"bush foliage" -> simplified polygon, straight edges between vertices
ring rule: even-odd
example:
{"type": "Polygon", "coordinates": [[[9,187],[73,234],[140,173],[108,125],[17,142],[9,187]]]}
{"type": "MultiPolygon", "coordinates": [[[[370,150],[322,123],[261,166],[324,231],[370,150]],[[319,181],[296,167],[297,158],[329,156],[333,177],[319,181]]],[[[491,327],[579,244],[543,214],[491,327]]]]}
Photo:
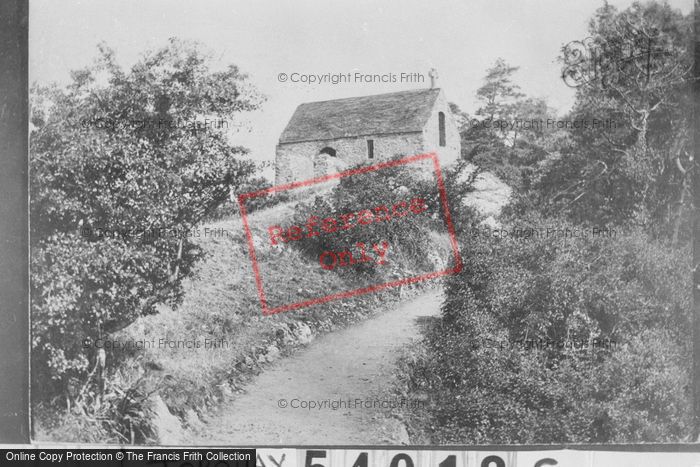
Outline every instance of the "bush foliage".
{"type": "Polygon", "coordinates": [[[428,398],[427,409],[408,414],[415,437],[428,436],[433,443],[667,442],[691,439],[691,278],[689,174],[691,170],[688,99],[690,18],[661,2],[635,3],[621,12],[606,3],[589,22],[589,34],[596,47],[605,82],[593,80],[577,88],[575,106],[569,114],[558,118],[540,101],[524,99],[511,79],[517,69],[500,60],[487,73],[484,86],[476,92],[483,105],[476,113],[484,119],[578,121],[607,121],[607,126],[506,131],[470,124],[469,116],[459,112],[464,156],[503,177],[515,190],[510,204],[503,209],[496,232],[463,221],[460,239],[465,266],[460,275],[448,278],[441,318],[430,326],[423,345],[408,353],[401,392],[428,398]],[[639,48],[641,35],[664,50],[664,54],[620,56],[622,45],[639,48]]]}
{"type": "Polygon", "coordinates": [[[448,281],[442,319],[426,336],[426,350],[410,364],[409,391],[427,392],[434,402],[428,423],[435,427],[434,442],[515,443],[565,442],[626,442],[667,441],[681,439],[689,428],[690,282],[686,252],[673,251],[651,241],[641,232],[631,232],[604,240],[592,238],[560,239],[545,238],[497,239],[481,236],[463,238],[460,243],[467,246],[465,270],[448,281]],[[529,342],[552,343],[537,348],[529,342]]]}
{"type": "MultiPolygon", "coordinates": [[[[424,213],[374,222],[330,234],[315,236],[293,244],[308,255],[316,258],[324,251],[342,251],[360,242],[370,245],[384,240],[392,249],[391,255],[395,262],[394,271],[405,277],[407,273],[435,271],[435,260],[444,253],[436,251],[435,232],[446,234],[445,216],[436,180],[430,173],[422,174],[423,167],[417,169],[413,163],[340,178],[338,184],[329,191],[299,204],[294,219],[295,224],[304,225],[311,216],[338,218],[341,214],[354,213],[366,209],[371,210],[378,206],[386,206],[390,211],[397,202],[408,202],[419,197],[427,208],[424,213]]],[[[456,199],[457,190],[467,191],[471,189],[470,183],[447,185],[448,199],[456,199]]],[[[374,263],[358,263],[353,270],[369,273],[377,269],[374,263]]]]}
{"type": "Polygon", "coordinates": [[[195,44],[172,40],[166,47],[147,54],[127,72],[117,65],[112,51],[101,45],[99,58],[93,66],[74,72],[68,87],[34,87],[32,94],[32,129],[30,139],[32,352],[33,396],[40,399],[61,394],[69,400],[76,399],[75,381],[82,385],[90,370],[101,362],[92,343],[133,322],[139,316],[155,312],[156,303],[177,304],[182,296],[181,283],[202,255],[189,236],[204,216],[229,196],[230,191],[246,182],[254,168],[244,157],[245,149],[231,145],[221,129],[204,121],[214,119],[232,121],[239,112],[256,109],[262,100],[234,65],[220,72],[209,69],[209,57],[195,44]]]}

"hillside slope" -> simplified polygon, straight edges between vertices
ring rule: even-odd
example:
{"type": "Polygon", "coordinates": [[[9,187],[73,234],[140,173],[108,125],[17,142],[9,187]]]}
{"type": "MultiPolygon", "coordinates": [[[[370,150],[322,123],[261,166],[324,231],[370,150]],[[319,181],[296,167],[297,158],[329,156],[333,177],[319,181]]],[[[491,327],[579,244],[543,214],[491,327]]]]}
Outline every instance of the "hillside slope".
{"type": "MultiPolygon", "coordinates": [[[[154,421],[160,442],[176,441],[178,429],[158,427],[163,424],[175,425],[170,413],[177,415],[184,426],[197,427],[201,416],[241,391],[249,380],[272,362],[313,340],[314,336],[363,319],[367,315],[391,308],[401,297],[412,294],[413,288],[392,289],[263,317],[241,219],[235,217],[201,226],[197,241],[207,254],[193,277],[185,281],[185,295],[182,303],[176,310],[163,306],[157,315],[141,318],[118,336],[121,341],[185,342],[182,346],[172,346],[168,348],[147,348],[128,357],[140,364],[123,366],[146,368],[145,378],[153,399],[154,421]],[[200,347],[187,346],[192,342],[198,342],[200,347]]],[[[261,248],[257,252],[257,259],[267,271],[274,271],[272,277],[265,277],[273,286],[268,295],[282,299],[287,295],[301,294],[313,297],[323,295],[327,289],[352,289],[352,277],[329,274],[301,256],[297,250],[261,248]]],[[[289,202],[251,214],[251,225],[258,218],[264,218],[267,223],[284,221],[292,216],[296,202],[289,202]]],[[[254,229],[253,233],[257,243],[264,233],[254,229]]],[[[138,371],[128,377],[135,380],[144,375],[138,371]]]]}

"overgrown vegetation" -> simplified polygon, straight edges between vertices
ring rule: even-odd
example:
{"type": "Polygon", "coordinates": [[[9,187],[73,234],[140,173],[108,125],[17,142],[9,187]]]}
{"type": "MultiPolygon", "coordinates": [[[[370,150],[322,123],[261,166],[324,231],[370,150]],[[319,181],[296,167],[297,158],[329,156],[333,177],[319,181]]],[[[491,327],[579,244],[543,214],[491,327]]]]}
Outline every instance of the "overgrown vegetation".
{"type": "MultiPolygon", "coordinates": [[[[686,440],[690,429],[690,270],[688,247],[690,235],[689,158],[688,86],[690,21],[663,3],[634,4],[622,12],[606,4],[590,22],[590,32],[608,78],[579,87],[572,112],[557,117],[544,100],[525,97],[513,81],[517,68],[500,60],[487,72],[476,121],[452,106],[460,121],[464,161],[445,174],[448,196],[463,250],[464,271],[448,279],[441,318],[428,327],[423,344],[412,348],[403,363],[401,393],[430,402],[418,412],[404,413],[414,440],[439,443],[627,442],[686,440]],[[514,187],[514,198],[499,220],[503,232],[531,231],[502,238],[484,233],[472,211],[461,203],[479,170],[490,170],[514,187]],[[610,127],[504,127],[492,123],[542,119],[614,121],[610,127]],[[664,53],[623,55],[619,45],[641,47],[637,35],[651,36],[664,53]],[[480,168],[465,176],[470,161],[480,168]]],[[[102,47],[97,64],[75,73],[68,88],[33,88],[31,147],[32,398],[40,426],[50,439],[84,442],[154,442],[157,436],[149,422],[151,396],[156,392],[181,419],[195,425],[198,415],[225,399],[268,362],[319,332],[328,331],[399,300],[404,290],[394,289],[270,317],[262,317],[245,240],[230,194],[268,187],[245,157],[246,149],[231,145],[223,131],[194,123],[214,119],[235,120],[240,112],[257,109],[262,100],[236,67],[214,72],[197,46],[173,40],[167,47],[148,54],[128,72],[120,69],[109,49],[102,47]],[[167,339],[227,342],[217,349],[97,349],[97,340],[121,343],[167,339]],[[221,235],[197,236],[189,234],[204,227],[220,229],[221,235]]],[[[437,194],[434,182],[397,170],[341,179],[340,186],[291,208],[285,195],[252,199],[248,211],[269,221],[304,223],[311,214],[352,212],[420,195],[434,215],[374,226],[372,231],[352,229],[280,250],[266,247],[257,252],[261,266],[273,272],[268,298],[284,303],[290,294],[317,298],[329,289],[351,289],[373,274],[401,277],[434,269],[436,262],[449,256],[437,194]],[[341,249],[370,238],[402,245],[392,269],[359,268],[323,275],[314,259],[323,251],[341,249]]],[[[254,230],[255,239],[266,238],[267,231],[254,230]]]]}
{"type": "MultiPolygon", "coordinates": [[[[141,318],[134,324],[114,336],[120,342],[163,338],[172,341],[197,339],[202,344],[207,340],[221,345],[217,348],[164,348],[146,349],[131,356],[143,367],[156,368],[148,376],[171,411],[187,424],[215,408],[233,394],[240,392],[250,378],[261,371],[270,362],[306,343],[316,334],[331,331],[340,326],[357,321],[376,310],[384,309],[400,298],[403,291],[392,289],[380,294],[366,295],[306,308],[301,313],[282,313],[270,316],[262,315],[242,225],[239,218],[230,218],[207,226],[213,229],[224,229],[226,235],[219,237],[201,237],[196,240],[205,252],[208,259],[199,264],[195,276],[184,281],[185,297],[177,310],[166,308],[154,315],[141,318]]],[[[352,279],[324,273],[314,263],[304,259],[293,249],[284,250],[260,249],[256,254],[261,267],[270,272],[269,281],[272,286],[265,290],[271,301],[282,301],[292,294],[307,296],[322,296],[328,287],[354,287],[352,279]]],[[[257,226],[256,217],[271,221],[285,221],[292,218],[294,205],[281,205],[251,215],[253,224],[257,226]]],[[[253,227],[254,236],[264,236],[264,230],[253,227]]]]}
{"type": "MultiPolygon", "coordinates": [[[[499,239],[470,235],[461,239],[466,260],[464,272],[448,280],[442,318],[427,331],[424,351],[410,356],[405,391],[429,395],[429,415],[415,412],[413,422],[431,434],[434,443],[644,442],[682,440],[690,427],[690,282],[688,252],[671,250],[638,231],[629,233],[618,232],[614,238],[553,238],[547,236],[499,239]]],[[[557,229],[576,228],[563,219],[516,219],[503,229],[538,227],[557,229]]]]}
{"type": "MultiPolygon", "coordinates": [[[[292,200],[290,193],[286,191],[282,191],[272,196],[264,196],[252,198],[247,201],[246,206],[247,213],[251,214],[256,211],[269,208],[292,200]]],[[[207,214],[204,220],[206,222],[213,222],[237,216],[241,213],[238,204],[234,202],[223,202],[207,214]]],[[[237,194],[252,192],[269,188],[274,185],[264,177],[258,175],[252,177],[236,189],[237,194]]],[[[261,164],[256,167],[255,173],[259,173],[265,168],[266,164],[261,164]]]]}
{"type": "MultiPolygon", "coordinates": [[[[160,397],[185,425],[193,426],[200,415],[227,398],[271,360],[306,341],[315,333],[328,331],[388,306],[415,290],[411,286],[319,305],[301,313],[262,316],[237,204],[229,201],[230,195],[263,189],[269,186],[245,157],[245,149],[229,145],[226,134],[213,128],[195,129],[182,124],[212,118],[236,118],[236,113],[256,108],[261,100],[234,66],[224,72],[210,72],[206,58],[196,45],[173,41],[165,48],[147,55],[127,73],[116,65],[111,51],[103,47],[96,65],[74,75],[74,83],[66,88],[34,88],[31,168],[32,172],[32,249],[33,395],[35,432],[42,440],[83,442],[156,443],[159,435],[152,424],[154,397],[160,397]],[[136,348],[134,344],[161,341],[192,341],[217,343],[217,348],[136,348]]],[[[328,287],[347,290],[365,285],[351,274],[327,274],[293,248],[282,251],[263,247],[256,254],[261,266],[273,272],[268,299],[285,302],[291,293],[306,297],[325,296],[328,287]]],[[[338,209],[377,204],[390,178],[393,187],[424,198],[438,212],[436,184],[398,172],[382,179],[344,180],[340,189],[326,198],[338,209]]],[[[387,275],[409,276],[420,262],[449,257],[449,243],[431,229],[441,222],[439,213],[425,225],[411,224],[399,232],[384,230],[409,246],[387,275]]],[[[268,222],[289,223],[300,211],[293,205],[309,194],[281,195],[251,199],[246,207],[252,219],[259,215],[268,222]]],[[[254,227],[255,238],[266,238],[267,232],[254,227]]],[[[342,237],[340,243],[355,239],[342,237]]]]}
{"type": "MultiPolygon", "coordinates": [[[[31,225],[32,396],[34,402],[104,421],[106,427],[120,417],[133,417],[130,387],[116,388],[104,382],[105,362],[112,358],[93,344],[134,322],[138,317],[154,313],[158,304],[176,306],[183,298],[183,281],[203,254],[191,235],[205,215],[227,198],[231,190],[248,182],[254,166],[243,157],[247,150],[230,144],[222,127],[211,122],[233,121],[239,113],[256,109],[263,100],[234,65],[223,71],[210,70],[210,58],[195,44],[173,40],[165,47],[147,54],[127,72],[118,66],[112,51],[103,45],[95,65],[72,73],[72,82],[66,87],[34,87],[32,91],[30,150],[31,225]]],[[[113,435],[124,441],[124,432],[113,435]]]]}
{"type": "Polygon", "coordinates": [[[441,443],[688,442],[691,431],[690,350],[691,272],[689,245],[691,207],[688,193],[689,101],[690,20],[663,3],[650,2],[619,11],[607,4],[591,19],[589,32],[597,52],[599,74],[577,89],[576,104],[570,114],[555,118],[543,103],[524,98],[512,80],[516,69],[499,60],[476,95],[484,102],[477,116],[505,120],[551,118],[557,121],[613,121],[614,125],[516,131],[476,124],[463,113],[462,136],[464,156],[506,178],[515,188],[512,203],[502,212],[500,229],[486,230],[467,221],[458,224],[466,267],[460,275],[449,279],[441,318],[428,329],[423,345],[407,352],[400,392],[429,400],[424,410],[404,413],[415,441],[441,443]]]}
{"type": "Polygon", "coordinates": [[[353,247],[359,242],[369,245],[384,241],[389,247],[389,265],[380,267],[373,263],[359,263],[349,270],[350,276],[359,272],[404,278],[423,273],[435,271],[439,260],[446,261],[451,255],[440,250],[435,237],[439,231],[445,238],[447,233],[436,182],[431,172],[426,172],[423,166],[417,167],[413,163],[341,178],[338,184],[327,194],[313,197],[309,202],[300,203],[294,216],[295,224],[304,225],[311,216],[334,217],[349,213],[357,213],[350,221],[356,227],[347,229],[339,228],[336,232],[314,236],[292,244],[309,257],[317,260],[323,251],[340,251],[353,247]],[[407,215],[393,216],[393,206],[405,201],[407,215]],[[422,212],[411,212],[410,204],[413,199],[421,200],[422,212]],[[357,218],[362,210],[369,210],[371,215],[361,221],[357,218]],[[374,209],[381,206],[386,207],[386,211],[379,212],[374,209]]]}

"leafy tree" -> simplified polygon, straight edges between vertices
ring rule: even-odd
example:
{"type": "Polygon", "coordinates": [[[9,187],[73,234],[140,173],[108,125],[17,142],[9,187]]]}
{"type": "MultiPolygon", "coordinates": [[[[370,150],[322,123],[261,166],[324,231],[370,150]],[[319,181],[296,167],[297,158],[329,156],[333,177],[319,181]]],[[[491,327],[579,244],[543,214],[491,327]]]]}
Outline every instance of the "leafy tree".
{"type": "MultiPolygon", "coordinates": [[[[633,221],[648,225],[658,224],[657,233],[668,232],[674,243],[678,240],[682,225],[687,225],[688,184],[690,95],[688,86],[691,66],[691,20],[665,3],[636,3],[621,12],[607,4],[597,11],[589,26],[590,39],[585,42],[586,48],[575,67],[582,77],[571,119],[609,121],[612,125],[575,129],[571,132],[577,148],[558,163],[553,162],[548,173],[544,173],[539,186],[558,211],[562,209],[578,220],[592,220],[608,222],[633,221]]],[[[570,50],[565,49],[562,59],[568,61],[570,50]]]]}
{"type": "MultiPolygon", "coordinates": [[[[469,156],[499,175],[506,164],[519,170],[521,184],[514,184],[514,201],[502,211],[500,233],[521,233],[502,238],[479,226],[460,232],[464,271],[448,279],[441,318],[429,327],[423,346],[410,353],[401,390],[428,398],[427,409],[406,415],[413,427],[430,435],[433,443],[654,442],[688,440],[691,426],[691,297],[687,209],[689,133],[690,20],[664,3],[636,3],[622,12],[606,4],[591,20],[588,51],[579,56],[580,74],[569,75],[582,80],[573,110],[559,121],[587,121],[590,126],[550,131],[520,133],[511,145],[504,134],[481,143],[469,156]],[[555,342],[555,348],[526,348],[523,342],[555,342]],[[557,343],[585,342],[584,350],[558,348],[557,343]],[[592,228],[612,227],[615,234],[594,236],[592,228]],[[616,343],[612,348],[590,348],[595,340],[616,343]],[[588,236],[565,234],[586,231],[588,236]]],[[[505,111],[515,115],[547,115],[546,103],[520,98],[505,111]]]]}
{"type": "Polygon", "coordinates": [[[519,186],[523,183],[529,186],[529,172],[522,169],[533,166],[545,157],[551,151],[563,131],[547,126],[547,120],[555,116],[544,99],[527,97],[520,91],[519,86],[513,82],[513,75],[518,69],[499,58],[493,67],[487,70],[483,85],[477,91],[476,96],[482,104],[475,113],[482,119],[473,119],[453,105],[453,113],[457,112],[462,145],[463,157],[472,161],[484,169],[493,172],[503,180],[513,186],[519,186]]]}
{"type": "Polygon", "coordinates": [[[247,181],[253,170],[253,164],[244,158],[246,149],[231,145],[220,121],[232,124],[239,113],[256,109],[263,100],[235,65],[216,72],[210,68],[210,56],[195,44],[171,39],[167,46],[144,55],[128,72],[118,66],[112,50],[100,44],[98,60],[92,66],[73,72],[72,81],[66,88],[35,86],[32,91],[30,147],[32,311],[32,351],[35,395],[41,397],[66,391],[69,400],[80,397],[75,381],[82,383],[91,367],[100,363],[90,343],[130,324],[139,316],[155,312],[157,303],[177,304],[182,295],[181,283],[202,253],[192,241],[192,232],[201,219],[229,196],[230,191],[247,181]]]}
{"type": "Polygon", "coordinates": [[[493,66],[487,70],[483,85],[477,90],[476,95],[481,105],[474,114],[481,119],[470,119],[468,115],[462,114],[458,121],[461,121],[460,132],[462,139],[463,151],[468,159],[473,159],[477,154],[484,158],[489,158],[501,163],[505,146],[504,140],[508,133],[497,126],[502,122],[512,121],[513,113],[517,100],[522,96],[517,85],[512,82],[512,76],[518,68],[509,65],[500,57],[493,66]]]}
{"type": "Polygon", "coordinates": [[[483,117],[489,120],[508,120],[512,117],[515,102],[523,96],[518,85],[512,83],[512,76],[519,68],[507,64],[502,58],[498,58],[493,67],[487,70],[483,85],[477,90],[476,95],[478,99],[482,102],[482,106],[477,110],[476,115],[483,117]]]}

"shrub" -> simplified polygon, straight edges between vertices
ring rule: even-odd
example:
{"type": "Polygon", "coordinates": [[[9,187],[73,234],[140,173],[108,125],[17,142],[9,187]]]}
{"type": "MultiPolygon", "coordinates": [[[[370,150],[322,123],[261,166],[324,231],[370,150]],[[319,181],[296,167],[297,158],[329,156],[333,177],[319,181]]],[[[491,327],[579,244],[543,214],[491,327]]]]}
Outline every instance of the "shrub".
{"type": "MultiPolygon", "coordinates": [[[[262,196],[248,199],[246,202],[246,211],[249,214],[258,210],[266,209],[291,200],[289,192],[283,191],[270,196],[262,196]]],[[[226,218],[235,217],[240,215],[240,209],[237,201],[226,199],[207,215],[204,220],[210,222],[218,221],[226,218]]],[[[269,188],[273,186],[268,180],[263,177],[253,177],[237,189],[238,194],[246,193],[269,188]]]]}
{"type": "MultiPolygon", "coordinates": [[[[518,238],[497,239],[480,235],[463,239],[465,267],[461,274],[448,279],[442,319],[426,334],[426,349],[408,364],[407,391],[428,393],[431,400],[425,422],[419,422],[441,443],[657,442],[678,440],[689,430],[690,314],[688,255],[656,244],[639,231],[626,232],[618,231],[615,238],[518,238]],[[559,343],[585,342],[589,345],[595,340],[614,344],[580,350],[558,347],[559,343]],[[529,340],[556,343],[553,347],[533,348],[523,344],[529,340]]],[[[577,227],[557,219],[546,220],[531,216],[519,227],[549,225],[564,229],[577,227]]]]}
{"type": "Polygon", "coordinates": [[[99,392],[89,385],[84,385],[81,390],[83,394],[69,409],[59,414],[49,406],[41,402],[34,407],[35,415],[42,422],[34,427],[42,439],[59,442],[100,443],[122,444],[127,443],[152,444],[158,441],[156,433],[151,421],[153,417],[153,408],[149,398],[157,389],[156,379],[144,372],[137,361],[133,361],[116,369],[106,377],[104,390],[99,392]]]}
{"type": "Polygon", "coordinates": [[[97,360],[95,349],[89,344],[129,324],[139,316],[154,312],[158,301],[176,305],[182,296],[181,280],[190,274],[201,253],[188,235],[207,213],[229,196],[231,189],[246,182],[254,166],[243,158],[246,150],[229,145],[225,133],[213,127],[198,128],[194,122],[206,118],[229,118],[237,112],[255,109],[261,101],[235,66],[220,72],[209,71],[207,57],[196,45],[172,40],[168,46],[148,54],[127,73],[117,66],[111,51],[103,46],[97,65],[73,73],[73,82],[66,88],[34,88],[32,94],[32,131],[30,136],[32,361],[33,397],[40,399],[63,393],[69,401],[75,397],[72,380],[82,383],[97,360]]]}
{"type": "MultiPolygon", "coordinates": [[[[300,242],[294,242],[294,246],[301,249],[305,254],[316,258],[325,250],[340,251],[361,242],[368,244],[384,241],[393,248],[392,258],[397,258],[397,267],[405,272],[434,271],[433,260],[436,248],[433,231],[445,232],[443,212],[435,180],[416,175],[415,169],[410,166],[398,166],[343,178],[328,192],[315,196],[305,203],[300,203],[293,220],[295,225],[304,225],[310,216],[333,217],[386,205],[390,209],[398,202],[404,201],[408,203],[415,198],[423,199],[426,214],[418,214],[382,221],[377,221],[345,230],[340,229],[335,233],[315,236],[300,242]]],[[[375,271],[374,263],[355,264],[355,271],[370,273],[375,271]]]]}

